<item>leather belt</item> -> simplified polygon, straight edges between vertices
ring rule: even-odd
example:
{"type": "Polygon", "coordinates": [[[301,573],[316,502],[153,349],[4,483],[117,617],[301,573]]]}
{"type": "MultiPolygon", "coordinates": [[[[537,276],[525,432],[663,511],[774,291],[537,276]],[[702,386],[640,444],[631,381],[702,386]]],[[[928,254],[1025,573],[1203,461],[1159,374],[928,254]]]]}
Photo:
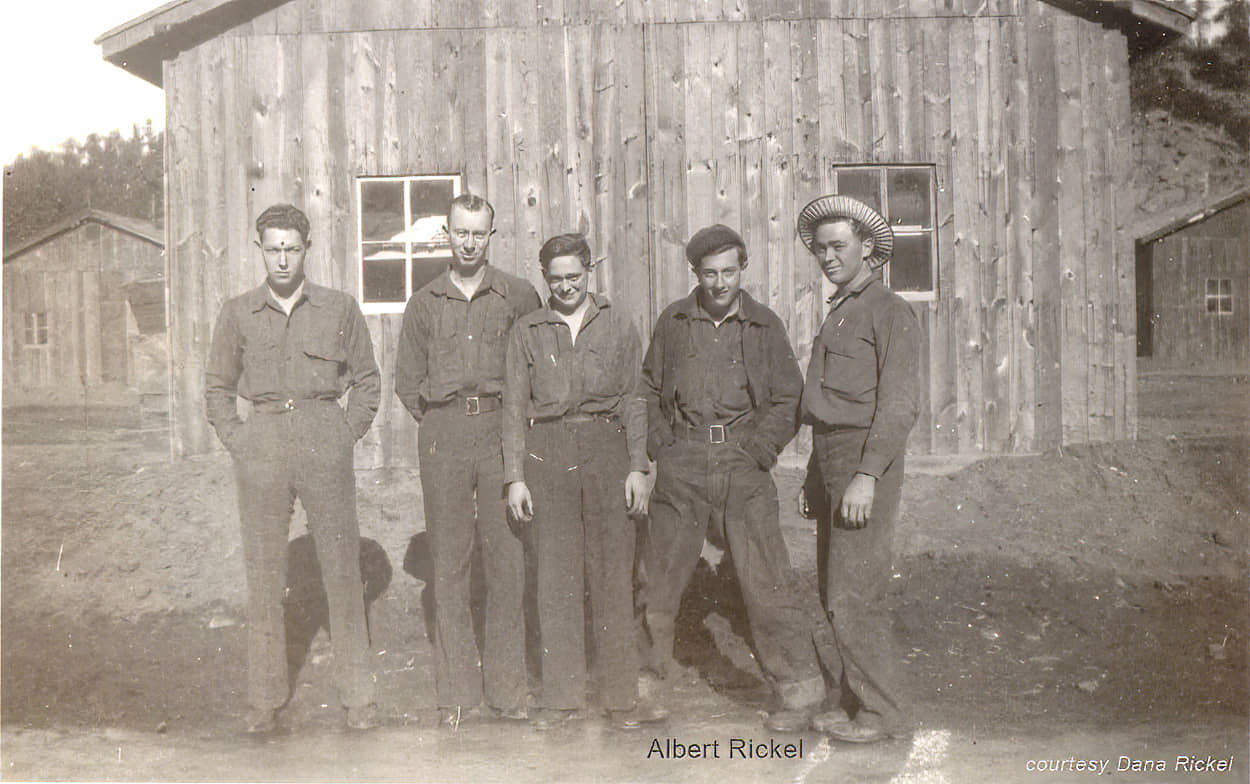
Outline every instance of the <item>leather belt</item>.
{"type": "Polygon", "coordinates": [[[252,401],[252,410],[259,413],[274,414],[290,413],[310,403],[327,403],[338,405],[334,399],[310,397],[300,398],[293,397],[280,400],[264,401],[252,401]]]}
{"type": "Polygon", "coordinates": [[[468,396],[458,395],[453,399],[434,406],[436,408],[450,408],[457,409],[466,416],[473,416],[498,410],[502,407],[499,395],[480,395],[468,396]]]}
{"type": "Polygon", "coordinates": [[[749,422],[741,422],[731,425],[716,424],[707,426],[697,427],[682,423],[676,423],[673,427],[674,435],[685,440],[713,444],[724,444],[740,438],[751,429],[749,422]]]}
{"type": "Polygon", "coordinates": [[[548,423],[561,422],[575,424],[594,422],[619,423],[619,418],[616,414],[600,413],[574,413],[558,416],[537,418],[532,421],[535,423],[548,423]]]}

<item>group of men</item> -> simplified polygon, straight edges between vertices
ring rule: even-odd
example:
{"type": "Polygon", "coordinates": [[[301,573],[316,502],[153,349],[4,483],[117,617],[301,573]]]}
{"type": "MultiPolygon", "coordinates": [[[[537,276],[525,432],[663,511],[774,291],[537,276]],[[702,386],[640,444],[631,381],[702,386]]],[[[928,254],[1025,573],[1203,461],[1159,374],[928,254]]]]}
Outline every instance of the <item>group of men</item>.
{"type": "MultiPolygon", "coordinates": [[[[663,696],[640,697],[639,674],[647,668],[664,684],[681,671],[674,652],[677,611],[706,539],[725,551],[741,589],[757,659],[777,698],[764,724],[774,732],[820,731],[845,742],[870,742],[909,731],[893,676],[895,658],[883,593],[892,572],[892,536],[902,478],[904,442],[918,412],[918,325],[909,305],[882,285],[879,267],[891,254],[893,233],[878,212],[846,195],[821,196],[800,212],[798,234],[836,290],[803,379],[780,317],[741,289],[749,253],[739,233],[719,223],[694,233],[684,249],[698,286],[661,313],[645,354],[631,314],[589,290],[594,256],[584,237],[572,233],[549,238],[537,255],[549,296],[544,303],[532,285],[489,264],[494,208],[468,193],[452,200],[446,226],[453,259],[447,270],[411,296],[405,310],[394,367],[395,392],[417,422],[425,520],[433,560],[435,689],[440,723],[452,727],[486,716],[550,728],[584,715],[592,701],[618,729],[635,728],[667,717],[663,696]],[[813,450],[801,508],[817,521],[822,608],[795,581],[780,527],[777,489],[770,470],[803,421],[813,425],[813,450]],[[536,576],[536,618],[541,645],[541,687],[529,695],[523,610],[527,559],[536,576]],[[470,604],[470,572],[480,557],[486,585],[484,637],[479,651],[470,604]],[[634,558],[638,531],[643,539],[639,569],[634,558]]],[[[215,329],[206,374],[207,415],[235,462],[248,589],[248,732],[271,733],[289,696],[282,612],[286,540],[295,496],[305,508],[326,587],[336,679],[349,728],[377,725],[358,557],[352,446],[368,429],[380,402],[380,377],[366,323],[354,298],[304,279],[303,263],[312,239],[306,216],[292,205],[275,205],[260,215],[255,226],[268,280],[224,305],[215,329]],[[246,421],[236,411],[240,396],[253,404],[246,421]]]]}

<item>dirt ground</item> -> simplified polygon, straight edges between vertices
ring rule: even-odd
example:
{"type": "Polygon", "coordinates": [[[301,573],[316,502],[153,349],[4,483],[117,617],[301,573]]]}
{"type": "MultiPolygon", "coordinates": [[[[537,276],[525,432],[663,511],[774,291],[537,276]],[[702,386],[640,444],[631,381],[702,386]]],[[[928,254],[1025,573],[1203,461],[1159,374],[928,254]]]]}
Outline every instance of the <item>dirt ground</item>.
{"type": "MultiPolygon", "coordinates": [[[[957,471],[941,460],[914,460],[905,487],[892,606],[921,731],[913,742],[895,741],[873,750],[834,750],[809,733],[801,761],[665,766],[646,756],[653,733],[620,735],[591,720],[548,736],[499,723],[465,727],[453,737],[433,727],[432,658],[424,630],[420,581],[403,570],[409,538],[421,528],[419,477],[408,471],[359,473],[361,533],[378,544],[370,574],[381,590],[370,611],[383,729],[364,737],[344,734],[329,674],[328,642],[308,616],[294,618],[301,668],[284,719],[292,734],[260,748],[242,742],[245,594],[229,461],[219,454],[170,463],[164,432],[89,426],[80,418],[4,413],[0,601],[3,623],[0,773],[5,779],[509,780],[524,781],[637,780],[1069,781],[1083,778],[1026,773],[1025,757],[1091,755],[1119,759],[1178,753],[1235,756],[1233,777],[1122,773],[1118,781],[1246,781],[1248,768],[1248,608],[1250,387],[1245,378],[1146,375],[1140,383],[1141,440],[974,461],[957,471]]],[[[732,579],[704,564],[683,603],[678,656],[696,674],[675,691],[674,716],[659,736],[691,739],[736,736],[765,739],[758,720],[769,694],[743,634],[743,613],[732,579]]],[[[814,586],[814,532],[795,512],[799,475],[778,470],[785,533],[795,567],[814,586]]]]}

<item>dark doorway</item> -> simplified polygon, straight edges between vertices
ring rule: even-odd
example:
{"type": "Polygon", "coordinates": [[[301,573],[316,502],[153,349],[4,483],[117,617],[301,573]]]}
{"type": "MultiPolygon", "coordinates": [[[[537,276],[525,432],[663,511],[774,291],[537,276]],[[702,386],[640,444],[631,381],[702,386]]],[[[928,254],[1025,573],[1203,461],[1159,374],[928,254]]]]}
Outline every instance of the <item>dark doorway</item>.
{"type": "Polygon", "coordinates": [[[1136,299],[1136,313],[1137,357],[1150,357],[1153,353],[1152,325],[1153,321],[1153,300],[1152,251],[1153,243],[1137,243],[1135,247],[1136,299]]]}

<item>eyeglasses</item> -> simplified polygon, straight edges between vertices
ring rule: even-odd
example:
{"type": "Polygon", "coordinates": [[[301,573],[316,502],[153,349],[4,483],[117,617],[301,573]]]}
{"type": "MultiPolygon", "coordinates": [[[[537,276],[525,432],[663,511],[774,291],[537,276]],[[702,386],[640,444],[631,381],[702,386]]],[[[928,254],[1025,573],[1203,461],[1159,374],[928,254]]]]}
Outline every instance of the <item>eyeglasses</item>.
{"type": "Polygon", "coordinates": [[[451,233],[456,239],[462,241],[467,240],[470,236],[475,240],[479,242],[483,242],[489,237],[492,232],[482,231],[471,231],[460,229],[462,230],[452,230],[451,233]]]}

